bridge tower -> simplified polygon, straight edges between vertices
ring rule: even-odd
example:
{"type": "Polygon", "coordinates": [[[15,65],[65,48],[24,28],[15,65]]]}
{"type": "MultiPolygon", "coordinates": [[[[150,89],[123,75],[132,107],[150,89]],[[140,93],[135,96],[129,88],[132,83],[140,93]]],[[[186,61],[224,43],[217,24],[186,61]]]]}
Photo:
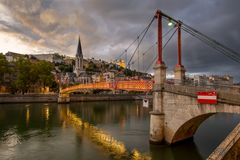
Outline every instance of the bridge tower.
{"type": "Polygon", "coordinates": [[[175,68],[174,73],[175,71],[175,84],[182,84],[184,82],[185,78],[185,69],[183,65],[182,66],[181,55],[181,23],[180,20],[178,24],[177,22],[178,34],[178,63],[175,68]]]}
{"type": "Polygon", "coordinates": [[[150,142],[153,143],[160,143],[164,141],[164,118],[163,97],[163,93],[162,88],[166,79],[166,72],[167,66],[166,68],[165,64],[162,59],[162,15],[161,11],[158,10],[155,15],[158,20],[158,59],[156,65],[155,63],[154,72],[154,77],[153,96],[153,110],[150,114],[150,142]]]}
{"type": "MultiPolygon", "coordinates": [[[[155,81],[153,88],[153,110],[150,114],[150,142],[153,143],[160,143],[164,142],[166,132],[165,129],[165,114],[164,101],[163,103],[164,97],[163,99],[164,84],[166,80],[166,66],[162,59],[162,47],[163,49],[162,42],[162,18],[164,17],[170,19],[172,18],[163,13],[159,10],[156,13],[155,17],[157,18],[158,22],[158,28],[157,26],[158,32],[158,59],[156,64],[154,68],[154,83],[155,81]]],[[[181,22],[179,21],[175,21],[176,24],[178,28],[178,63],[175,68],[175,84],[181,84],[184,82],[185,76],[185,69],[181,61],[181,22]]]]}

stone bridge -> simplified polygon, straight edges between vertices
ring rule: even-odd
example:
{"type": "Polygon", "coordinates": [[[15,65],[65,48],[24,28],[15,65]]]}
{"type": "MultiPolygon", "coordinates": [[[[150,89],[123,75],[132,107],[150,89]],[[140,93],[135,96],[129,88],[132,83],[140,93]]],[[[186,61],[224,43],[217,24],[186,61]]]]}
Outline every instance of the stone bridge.
{"type": "Polygon", "coordinates": [[[154,96],[153,106],[154,104],[153,112],[151,112],[151,125],[150,140],[153,142],[160,142],[164,141],[170,144],[193,137],[194,134],[202,122],[212,115],[220,112],[227,113],[240,113],[240,101],[239,94],[235,94],[219,90],[217,90],[218,96],[218,102],[216,105],[208,104],[199,104],[197,100],[197,91],[207,91],[207,89],[200,87],[189,86],[173,85],[165,84],[163,85],[154,85],[154,96]]]}
{"type": "MultiPolygon", "coordinates": [[[[240,95],[237,91],[233,92],[229,90],[216,89],[217,95],[217,104],[199,104],[197,100],[197,91],[208,91],[213,89],[207,89],[206,87],[188,86],[181,84],[181,81],[177,84],[165,84],[166,74],[166,68],[162,65],[155,67],[155,84],[153,88],[153,111],[151,112],[150,125],[150,142],[155,143],[165,143],[172,144],[187,139],[192,138],[198,128],[202,122],[212,115],[218,113],[240,113],[240,95]]],[[[183,76],[177,77],[181,80],[183,76]]],[[[174,78],[177,78],[176,73],[174,78]]],[[[181,73],[178,75],[182,75],[181,73]]]]}

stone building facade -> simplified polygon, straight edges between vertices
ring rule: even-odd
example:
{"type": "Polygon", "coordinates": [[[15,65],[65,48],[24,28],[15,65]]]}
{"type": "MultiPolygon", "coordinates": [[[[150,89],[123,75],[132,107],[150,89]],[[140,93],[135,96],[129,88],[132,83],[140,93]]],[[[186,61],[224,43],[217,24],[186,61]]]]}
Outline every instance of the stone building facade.
{"type": "Polygon", "coordinates": [[[83,64],[83,56],[81,44],[80,37],[79,38],[78,44],[77,51],[75,59],[74,73],[75,73],[78,78],[83,71],[84,73],[83,64]]]}
{"type": "Polygon", "coordinates": [[[86,73],[83,67],[83,55],[81,43],[80,36],[79,39],[78,44],[77,51],[75,59],[75,64],[73,69],[76,76],[74,79],[75,82],[78,83],[82,84],[91,83],[91,76],[86,73]]]}

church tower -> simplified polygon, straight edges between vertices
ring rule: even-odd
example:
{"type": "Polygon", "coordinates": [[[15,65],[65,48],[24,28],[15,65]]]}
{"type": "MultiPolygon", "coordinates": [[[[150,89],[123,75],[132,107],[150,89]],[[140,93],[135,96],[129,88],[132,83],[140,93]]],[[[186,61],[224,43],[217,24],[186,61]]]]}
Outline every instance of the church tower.
{"type": "Polygon", "coordinates": [[[79,76],[83,71],[84,73],[83,66],[83,55],[82,50],[80,37],[79,36],[78,46],[76,55],[75,60],[75,64],[74,73],[75,73],[78,78],[79,76]]]}

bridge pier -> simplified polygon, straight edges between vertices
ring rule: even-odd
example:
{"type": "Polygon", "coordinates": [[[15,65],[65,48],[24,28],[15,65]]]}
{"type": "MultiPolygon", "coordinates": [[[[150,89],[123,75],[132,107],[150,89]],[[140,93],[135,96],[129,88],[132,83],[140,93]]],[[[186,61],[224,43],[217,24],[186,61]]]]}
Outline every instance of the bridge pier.
{"type": "Polygon", "coordinates": [[[160,144],[164,142],[164,124],[165,118],[163,104],[163,94],[162,89],[163,85],[166,80],[166,68],[167,68],[164,63],[160,64],[156,64],[156,65],[154,68],[155,73],[154,80],[155,83],[153,89],[153,110],[154,111],[150,112],[150,143],[156,144],[160,144]]]}
{"type": "Polygon", "coordinates": [[[58,102],[59,103],[70,103],[70,94],[66,93],[59,93],[58,102]]]}
{"type": "Polygon", "coordinates": [[[164,143],[164,115],[165,114],[161,113],[155,111],[151,111],[153,112],[150,112],[150,143],[155,144],[160,144],[164,143]]]}

